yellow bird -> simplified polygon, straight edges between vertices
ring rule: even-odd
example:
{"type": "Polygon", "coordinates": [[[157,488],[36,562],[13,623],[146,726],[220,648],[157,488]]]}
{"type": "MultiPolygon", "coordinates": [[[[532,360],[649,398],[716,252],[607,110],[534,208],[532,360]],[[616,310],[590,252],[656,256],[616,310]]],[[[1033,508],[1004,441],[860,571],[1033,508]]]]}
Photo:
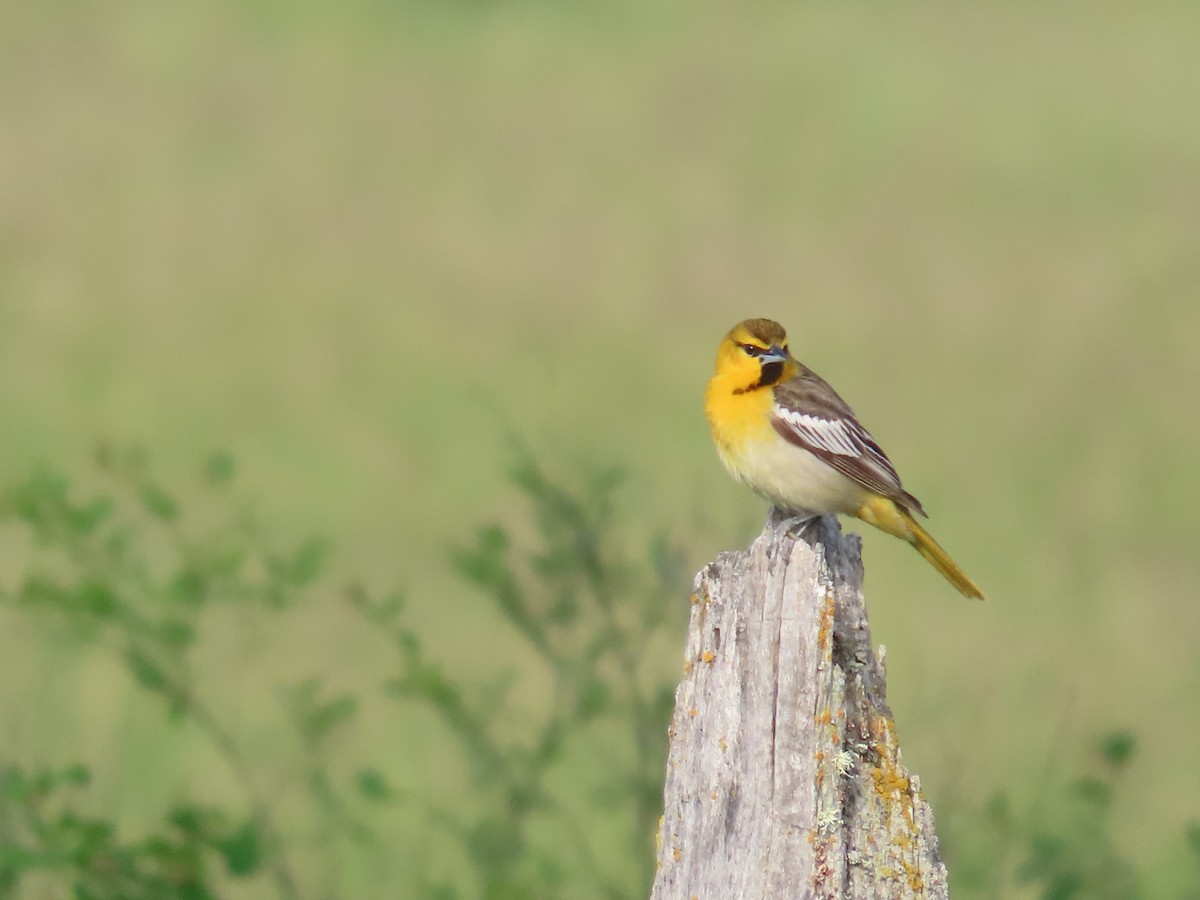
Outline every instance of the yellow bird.
{"type": "Polygon", "coordinates": [[[735,326],[719,344],[714,373],[706,391],[706,413],[720,458],[735,479],[749,486],[785,513],[849,514],[908,542],[965,596],[983,599],[982,591],[916,521],[913,512],[926,515],[919,501],[904,489],[890,460],[832,386],[790,355],[785,329],[769,319],[748,319],[735,326]]]}

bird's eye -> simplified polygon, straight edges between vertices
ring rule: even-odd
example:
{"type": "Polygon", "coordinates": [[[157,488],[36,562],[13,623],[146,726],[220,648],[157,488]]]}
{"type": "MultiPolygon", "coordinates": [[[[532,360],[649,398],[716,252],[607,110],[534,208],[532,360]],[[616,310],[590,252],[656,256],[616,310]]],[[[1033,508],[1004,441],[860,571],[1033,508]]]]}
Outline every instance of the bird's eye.
{"type": "Polygon", "coordinates": [[[753,357],[761,356],[766,351],[762,348],[751,344],[744,343],[739,344],[740,348],[749,355],[753,357]]]}

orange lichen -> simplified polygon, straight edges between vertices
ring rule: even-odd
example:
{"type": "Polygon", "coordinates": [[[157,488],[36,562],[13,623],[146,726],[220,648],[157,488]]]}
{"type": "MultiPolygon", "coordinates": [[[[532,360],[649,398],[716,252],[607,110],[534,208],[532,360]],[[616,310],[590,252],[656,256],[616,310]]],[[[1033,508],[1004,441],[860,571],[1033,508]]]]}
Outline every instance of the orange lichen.
{"type": "Polygon", "coordinates": [[[881,756],[882,764],[872,770],[872,776],[878,793],[885,796],[895,793],[907,795],[910,789],[910,779],[885,756],[881,756]]]}
{"type": "Polygon", "coordinates": [[[877,742],[889,744],[893,744],[897,741],[894,722],[886,716],[881,715],[877,715],[872,717],[869,723],[870,733],[877,742]]]}
{"type": "Polygon", "coordinates": [[[694,593],[690,595],[690,601],[692,605],[696,605],[700,602],[699,597],[694,593]]]}
{"type": "Polygon", "coordinates": [[[683,671],[685,675],[690,673],[693,667],[693,663],[691,659],[685,659],[683,666],[683,671]]]}
{"type": "Polygon", "coordinates": [[[710,651],[704,651],[701,656],[701,659],[703,663],[710,664],[715,660],[715,654],[710,651]]]}
{"type": "Polygon", "coordinates": [[[675,847],[672,851],[674,861],[679,861],[681,857],[681,848],[675,847]]]}
{"type": "Polygon", "coordinates": [[[694,718],[698,713],[698,709],[695,707],[693,707],[688,710],[689,717],[694,718]]]}
{"type": "Polygon", "coordinates": [[[723,733],[719,738],[719,746],[722,751],[727,751],[727,742],[726,737],[723,733]]]}
{"type": "Polygon", "coordinates": [[[909,888],[915,893],[920,893],[924,885],[924,880],[921,874],[920,868],[912,863],[905,860],[902,862],[909,888]]]}
{"type": "Polygon", "coordinates": [[[826,597],[826,602],[822,612],[820,625],[818,635],[818,646],[824,649],[829,649],[829,637],[833,626],[836,608],[834,596],[828,593],[826,597]]]}

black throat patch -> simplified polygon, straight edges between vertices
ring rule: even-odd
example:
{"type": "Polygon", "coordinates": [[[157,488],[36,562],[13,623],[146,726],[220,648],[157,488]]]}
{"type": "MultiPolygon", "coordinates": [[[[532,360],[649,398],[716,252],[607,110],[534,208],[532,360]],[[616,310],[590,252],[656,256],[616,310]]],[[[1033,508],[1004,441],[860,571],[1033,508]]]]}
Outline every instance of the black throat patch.
{"type": "Polygon", "coordinates": [[[764,364],[757,387],[764,387],[773,385],[779,381],[783,374],[785,364],[781,361],[777,361],[764,364]]]}
{"type": "Polygon", "coordinates": [[[734,389],[733,394],[744,394],[776,384],[782,377],[784,369],[784,362],[773,362],[763,365],[759,381],[747,387],[734,389]]]}

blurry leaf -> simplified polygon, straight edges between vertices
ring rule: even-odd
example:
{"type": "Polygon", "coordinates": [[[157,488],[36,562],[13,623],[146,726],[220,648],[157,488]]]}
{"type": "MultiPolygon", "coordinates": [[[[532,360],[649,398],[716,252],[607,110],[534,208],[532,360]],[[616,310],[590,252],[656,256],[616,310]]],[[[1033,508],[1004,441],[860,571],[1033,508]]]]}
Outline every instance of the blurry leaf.
{"type": "Polygon", "coordinates": [[[1071,871],[1067,872],[1057,872],[1050,878],[1049,883],[1042,896],[1043,900],[1070,900],[1080,894],[1083,882],[1078,873],[1071,871]]]}
{"type": "Polygon", "coordinates": [[[167,698],[167,719],[173,724],[180,724],[185,720],[190,708],[188,695],[185,693],[174,691],[167,698]]]}
{"type": "Polygon", "coordinates": [[[591,486],[593,497],[598,501],[611,497],[628,480],[628,473],[624,467],[619,465],[611,465],[596,470],[591,477],[591,486]]]}
{"type": "Polygon", "coordinates": [[[40,796],[48,795],[59,785],[60,781],[58,774],[53,770],[46,769],[35,772],[30,780],[31,791],[31,795],[40,796]]]}
{"type": "Polygon", "coordinates": [[[18,601],[23,604],[34,606],[44,605],[63,606],[65,594],[60,586],[37,575],[28,578],[21,586],[18,593],[18,601]]]}
{"type": "Polygon", "coordinates": [[[477,531],[475,548],[467,550],[460,550],[453,554],[453,560],[458,571],[469,580],[481,586],[487,587],[511,578],[511,573],[504,558],[508,545],[507,533],[500,526],[492,525],[481,528],[477,531]]]}
{"type": "Polygon", "coordinates": [[[205,480],[213,486],[222,486],[232,482],[236,473],[235,458],[228,452],[219,451],[211,454],[205,462],[203,473],[205,480]]]}
{"type": "Polygon", "coordinates": [[[27,776],[19,768],[6,766],[0,772],[0,797],[16,803],[22,803],[26,800],[29,793],[29,782],[27,776]]]}
{"type": "Polygon", "coordinates": [[[322,539],[310,539],[302,544],[290,557],[276,556],[269,556],[266,561],[268,571],[273,579],[278,583],[270,593],[268,598],[274,606],[286,606],[290,598],[289,594],[280,588],[300,588],[308,586],[316,579],[322,570],[328,549],[328,543],[322,539]]]}
{"type": "MultiPolygon", "coordinates": [[[[556,718],[545,725],[533,755],[533,762],[537,767],[542,768],[557,760],[561,755],[565,738],[563,723],[556,718]]],[[[519,796],[523,797],[527,803],[533,804],[535,792],[522,784],[519,796]]]]}
{"type": "Polygon", "coordinates": [[[107,534],[103,545],[106,552],[110,557],[117,558],[123,557],[134,543],[138,532],[131,526],[126,524],[116,526],[107,534]]]}
{"type": "Polygon", "coordinates": [[[89,769],[85,766],[80,764],[76,764],[63,769],[60,776],[62,783],[66,785],[82,787],[91,784],[91,774],[89,769]]]}
{"type": "Polygon", "coordinates": [[[543,887],[556,887],[566,883],[567,873],[558,860],[545,854],[538,854],[535,861],[538,880],[543,887]]]}
{"type": "Polygon", "coordinates": [[[60,475],[44,470],[37,470],[27,480],[16,484],[7,495],[5,506],[13,511],[17,517],[36,529],[43,529],[52,522],[55,509],[61,508],[65,501],[67,490],[67,480],[60,475]]]}
{"type": "Polygon", "coordinates": [[[403,651],[408,655],[419,655],[421,648],[421,642],[419,634],[415,630],[409,629],[403,629],[396,634],[397,641],[403,651]]]}
{"type": "Polygon", "coordinates": [[[1011,822],[1011,807],[1008,795],[1001,793],[995,793],[988,801],[986,809],[986,816],[994,825],[1005,826],[1011,822]]]}
{"type": "Polygon", "coordinates": [[[162,488],[152,483],[147,482],[140,486],[139,498],[146,510],[156,517],[165,521],[173,521],[179,517],[179,507],[177,501],[162,488]]]}
{"type": "Polygon", "coordinates": [[[611,697],[611,688],[606,682],[593,676],[581,686],[576,707],[577,714],[582,718],[589,718],[602,712],[609,704],[611,697]]]}
{"type": "Polygon", "coordinates": [[[393,625],[406,606],[406,598],[402,593],[394,592],[377,601],[373,600],[365,588],[361,584],[350,585],[346,592],[346,597],[352,606],[358,610],[373,624],[384,626],[393,625]]]}
{"type": "Polygon", "coordinates": [[[686,572],[687,557],[682,548],[671,543],[666,534],[657,534],[651,541],[648,548],[649,561],[653,572],[660,584],[666,585],[678,582],[686,572]]]}
{"type": "Polygon", "coordinates": [[[75,601],[80,609],[99,618],[105,618],[110,617],[118,611],[120,604],[111,587],[107,584],[96,581],[87,581],[80,585],[76,592],[75,601]]]}
{"type": "Polygon", "coordinates": [[[485,817],[467,834],[466,849],[475,861],[483,868],[490,869],[500,868],[510,864],[518,858],[522,850],[523,843],[518,833],[507,818],[485,817]]]}
{"type": "Polygon", "coordinates": [[[116,507],[110,497],[99,497],[84,505],[68,509],[65,516],[74,531],[81,534],[88,534],[110,517],[116,507]]]}
{"type": "Polygon", "coordinates": [[[443,676],[439,665],[422,663],[411,666],[403,676],[389,681],[386,686],[391,693],[407,696],[420,696],[429,701],[434,707],[442,709],[461,706],[461,696],[458,687],[450,682],[443,676]]]}
{"type": "Polygon", "coordinates": [[[377,769],[372,768],[360,770],[357,774],[356,783],[358,791],[366,798],[377,801],[385,801],[393,799],[395,793],[388,783],[385,775],[377,769]]]}
{"type": "Polygon", "coordinates": [[[105,440],[97,443],[93,450],[93,458],[96,465],[101,471],[109,471],[115,466],[116,449],[111,442],[105,440]]]}
{"type": "Polygon", "coordinates": [[[617,628],[610,625],[593,628],[590,639],[584,650],[583,657],[586,661],[592,662],[598,660],[606,654],[618,647],[626,640],[625,635],[617,628]]]}
{"type": "Polygon", "coordinates": [[[357,711],[358,706],[357,701],[354,697],[347,695],[335,699],[318,707],[307,721],[307,732],[310,739],[317,740],[325,737],[335,728],[353,718],[357,711]]]}
{"type": "Polygon", "coordinates": [[[204,833],[205,819],[200,809],[193,806],[186,805],[174,808],[170,813],[168,819],[175,827],[186,834],[194,836],[204,833]]]}
{"type": "Polygon", "coordinates": [[[71,825],[73,836],[77,842],[71,854],[76,865],[85,866],[91,863],[94,857],[108,845],[115,834],[115,824],[107,821],[78,819],[73,814],[68,814],[61,820],[71,825]]]}
{"type": "Polygon", "coordinates": [[[1129,731],[1115,731],[1104,738],[1101,745],[1101,753],[1106,763],[1114,768],[1120,768],[1127,764],[1133,756],[1136,748],[1136,737],[1129,731]]]}
{"type": "Polygon", "coordinates": [[[579,604],[574,593],[567,591],[562,591],[556,601],[546,613],[547,620],[556,625],[562,626],[569,625],[579,619],[579,604]]]}
{"type": "Polygon", "coordinates": [[[392,621],[403,612],[407,604],[405,596],[397,592],[393,592],[382,599],[377,605],[377,610],[384,621],[392,621]]]}
{"type": "Polygon", "coordinates": [[[657,686],[654,698],[654,708],[659,711],[658,718],[665,722],[669,719],[671,713],[674,709],[676,686],[673,681],[664,681],[657,686]]]}
{"type": "Polygon", "coordinates": [[[135,679],[142,687],[155,692],[162,692],[169,685],[169,680],[164,670],[145,653],[136,648],[131,648],[126,655],[126,660],[135,679]]]}
{"type": "Polygon", "coordinates": [[[182,650],[193,644],[196,638],[195,627],[186,621],[176,620],[165,620],[158,625],[156,632],[161,641],[176,650],[182,650]]]}
{"type": "Polygon", "coordinates": [[[228,872],[237,877],[246,877],[253,874],[261,867],[263,859],[262,842],[258,826],[249,821],[227,837],[215,842],[216,849],[222,854],[228,872]]]}
{"type": "Polygon", "coordinates": [[[200,604],[205,598],[208,592],[208,584],[205,576],[191,567],[180,571],[170,583],[167,589],[167,594],[171,599],[181,603],[194,606],[200,604]]]}
{"type": "Polygon", "coordinates": [[[1195,854],[1198,860],[1200,860],[1200,820],[1192,820],[1186,825],[1185,832],[1185,838],[1191,851],[1195,854]]]}
{"type": "Polygon", "coordinates": [[[1108,805],[1112,796],[1112,788],[1110,784],[1103,780],[1092,777],[1086,777],[1078,780],[1074,786],[1075,792],[1083,799],[1098,806],[1103,807],[1108,805]]]}
{"type": "Polygon", "coordinates": [[[1065,841],[1055,836],[1040,834],[1031,836],[1029,844],[1029,856],[1019,870],[1019,876],[1026,881],[1034,880],[1053,872],[1060,860],[1064,857],[1066,850],[1065,841]]]}
{"type": "Polygon", "coordinates": [[[318,679],[310,679],[292,688],[289,693],[289,702],[297,727],[305,741],[310,744],[316,744],[322,741],[337,727],[353,718],[357,711],[358,705],[357,699],[350,695],[343,695],[323,703],[317,698],[323,683],[318,679]]]}
{"type": "Polygon", "coordinates": [[[233,578],[238,576],[246,563],[247,557],[247,550],[241,546],[234,546],[214,554],[206,560],[205,567],[210,576],[218,576],[226,578],[233,578]]]}
{"type": "Polygon", "coordinates": [[[292,581],[298,586],[305,586],[313,582],[322,572],[329,549],[329,543],[323,539],[310,539],[299,548],[293,560],[292,571],[292,581]]]}

